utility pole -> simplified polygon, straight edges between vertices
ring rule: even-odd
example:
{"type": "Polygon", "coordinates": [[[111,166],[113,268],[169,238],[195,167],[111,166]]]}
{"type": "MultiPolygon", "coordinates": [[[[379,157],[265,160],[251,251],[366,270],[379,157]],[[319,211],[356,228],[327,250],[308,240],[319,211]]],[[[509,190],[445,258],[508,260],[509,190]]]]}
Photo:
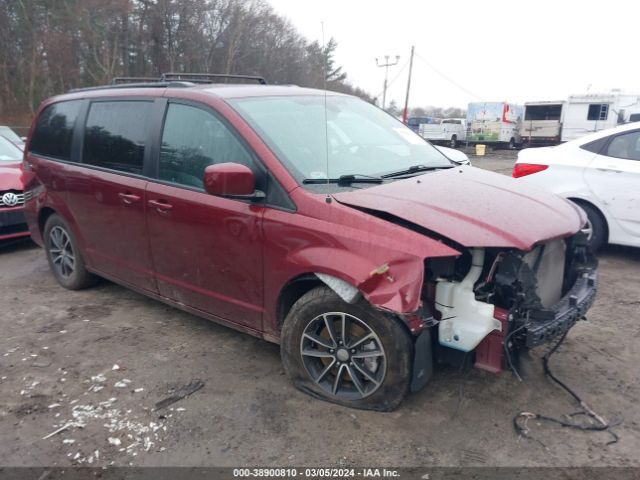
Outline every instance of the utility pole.
{"type": "Polygon", "coordinates": [[[391,56],[387,55],[383,58],[385,59],[385,63],[379,63],[378,57],[375,60],[378,67],[385,67],[385,74],[383,90],[383,94],[382,109],[385,109],[386,105],[386,96],[388,77],[388,69],[390,66],[394,66],[398,64],[400,58],[399,54],[395,56],[395,62],[391,63],[389,60],[391,56]]]}
{"type": "Polygon", "coordinates": [[[409,68],[407,87],[406,92],[405,103],[403,113],[402,121],[406,124],[407,122],[408,108],[410,88],[411,85],[412,69],[414,54],[414,46],[412,46],[411,49],[409,68]]]}

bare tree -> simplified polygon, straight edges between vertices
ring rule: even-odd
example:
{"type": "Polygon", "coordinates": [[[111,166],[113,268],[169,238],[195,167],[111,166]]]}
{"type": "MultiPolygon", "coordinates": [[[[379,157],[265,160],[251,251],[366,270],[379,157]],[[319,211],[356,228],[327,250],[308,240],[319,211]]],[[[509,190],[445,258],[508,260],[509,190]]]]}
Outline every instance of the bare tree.
{"type": "Polygon", "coordinates": [[[288,20],[278,15],[265,0],[0,0],[0,109],[0,119],[33,114],[42,99],[72,88],[107,83],[115,76],[157,76],[164,71],[257,74],[265,76],[271,83],[283,83],[320,88],[326,84],[329,89],[358,95],[371,101],[366,92],[350,85],[345,72],[334,60],[338,43],[331,38],[324,47],[303,37],[288,20]]]}

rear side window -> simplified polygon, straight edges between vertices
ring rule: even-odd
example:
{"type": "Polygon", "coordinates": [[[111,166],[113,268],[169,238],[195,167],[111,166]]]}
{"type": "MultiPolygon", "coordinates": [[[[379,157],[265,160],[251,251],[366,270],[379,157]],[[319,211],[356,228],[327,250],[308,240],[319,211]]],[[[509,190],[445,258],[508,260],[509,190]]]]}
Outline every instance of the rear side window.
{"type": "Polygon", "coordinates": [[[163,131],[159,169],[159,177],[163,180],[182,185],[203,188],[204,171],[207,166],[219,163],[240,163],[252,168],[252,156],[222,121],[212,114],[202,109],[185,105],[171,103],[168,108],[163,131]]]}
{"type": "Polygon", "coordinates": [[[618,135],[612,138],[611,142],[610,142],[604,155],[617,158],[632,160],[640,160],[640,130],[618,135]]]}
{"type": "Polygon", "coordinates": [[[607,143],[610,137],[604,137],[599,139],[580,146],[582,149],[598,154],[601,152],[607,143]]]}
{"type": "Polygon", "coordinates": [[[143,170],[144,152],[146,142],[152,102],[144,101],[111,101],[107,102],[96,102],[91,105],[86,123],[85,132],[83,163],[129,173],[142,174],[143,170]]]}
{"type": "Polygon", "coordinates": [[[71,159],[71,147],[74,127],[81,107],[81,99],[76,101],[60,102],[46,107],[39,117],[36,124],[29,148],[32,153],[67,161],[71,159]]]}

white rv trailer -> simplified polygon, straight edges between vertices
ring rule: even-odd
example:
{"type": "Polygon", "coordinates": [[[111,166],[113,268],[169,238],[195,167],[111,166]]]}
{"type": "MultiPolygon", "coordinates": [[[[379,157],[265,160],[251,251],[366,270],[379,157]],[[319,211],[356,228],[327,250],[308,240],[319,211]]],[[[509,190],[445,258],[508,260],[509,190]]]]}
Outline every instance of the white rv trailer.
{"type": "Polygon", "coordinates": [[[585,135],[589,133],[613,127],[617,125],[637,120],[640,109],[640,94],[626,94],[613,89],[610,93],[600,94],[591,94],[571,95],[565,105],[562,123],[561,141],[565,142],[585,135]]]}
{"type": "Polygon", "coordinates": [[[528,146],[535,145],[551,145],[560,143],[565,105],[566,101],[541,101],[539,102],[526,102],[524,105],[524,119],[520,127],[520,133],[523,144],[528,146]]]}

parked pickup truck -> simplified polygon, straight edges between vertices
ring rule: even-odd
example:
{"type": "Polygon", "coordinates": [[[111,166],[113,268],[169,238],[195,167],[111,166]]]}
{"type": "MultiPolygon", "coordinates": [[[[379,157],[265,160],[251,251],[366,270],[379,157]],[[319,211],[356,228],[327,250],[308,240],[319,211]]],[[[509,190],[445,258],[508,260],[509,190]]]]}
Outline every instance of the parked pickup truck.
{"type": "Polygon", "coordinates": [[[460,142],[466,139],[467,126],[466,119],[454,118],[452,119],[444,119],[438,124],[421,124],[419,127],[419,134],[424,138],[434,143],[447,143],[451,148],[456,148],[460,142]]]}

